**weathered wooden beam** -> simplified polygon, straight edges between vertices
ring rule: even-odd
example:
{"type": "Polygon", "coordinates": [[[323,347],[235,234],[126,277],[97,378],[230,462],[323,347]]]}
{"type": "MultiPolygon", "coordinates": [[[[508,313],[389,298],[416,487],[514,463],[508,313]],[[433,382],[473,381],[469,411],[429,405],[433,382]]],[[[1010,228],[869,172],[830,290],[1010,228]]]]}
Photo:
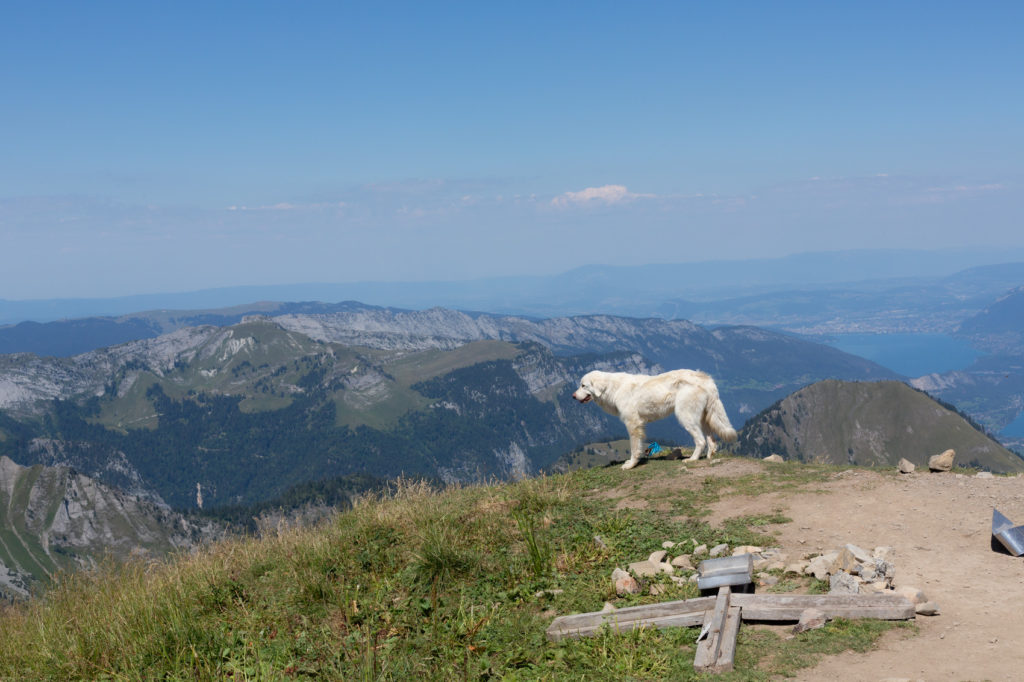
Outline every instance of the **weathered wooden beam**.
{"type": "Polygon", "coordinates": [[[557,641],[567,637],[575,638],[595,635],[606,623],[614,632],[625,632],[638,627],[689,627],[701,625],[706,611],[713,608],[716,597],[702,597],[695,599],[624,608],[609,612],[595,612],[562,616],[555,619],[547,630],[548,639],[557,641]]]}
{"type": "MultiPolygon", "coordinates": [[[[903,597],[895,594],[859,595],[813,595],[733,593],[730,598],[732,605],[741,607],[742,620],[778,622],[798,621],[802,610],[813,607],[821,610],[829,618],[869,618],[889,620],[905,620],[915,617],[915,607],[903,597]]],[[[595,612],[557,617],[547,629],[547,637],[556,641],[566,637],[594,636],[606,623],[615,631],[626,631],[639,627],[654,627],[693,626],[703,624],[704,612],[714,608],[716,597],[703,597],[694,599],[625,608],[610,612],[595,612]]]]}
{"type": "Polygon", "coordinates": [[[699,672],[724,672],[732,669],[735,649],[735,642],[740,620],[740,607],[730,606],[730,587],[722,586],[719,590],[714,609],[706,613],[705,625],[708,629],[707,637],[698,642],[695,654],[694,667],[699,672]]]}
{"type": "Polygon", "coordinates": [[[847,595],[743,594],[733,594],[732,603],[743,608],[743,619],[749,621],[798,621],[802,612],[808,608],[816,608],[822,611],[827,618],[844,618],[848,619],[867,618],[887,620],[907,620],[915,617],[915,607],[904,596],[893,594],[847,595]]]}

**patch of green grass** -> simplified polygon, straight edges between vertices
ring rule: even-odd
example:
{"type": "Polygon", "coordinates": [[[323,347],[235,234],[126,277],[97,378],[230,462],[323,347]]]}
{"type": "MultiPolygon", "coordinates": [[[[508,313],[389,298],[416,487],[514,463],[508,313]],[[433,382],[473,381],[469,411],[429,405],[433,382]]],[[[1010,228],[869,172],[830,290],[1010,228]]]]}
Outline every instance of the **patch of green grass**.
{"type": "MultiPolygon", "coordinates": [[[[632,472],[611,469],[532,479],[512,484],[435,490],[423,483],[401,482],[391,498],[363,497],[351,509],[314,528],[282,528],[264,539],[232,539],[162,563],[137,561],[59,577],[44,599],[8,608],[0,617],[0,678],[65,679],[278,679],[294,677],[357,680],[427,680],[698,679],[692,669],[696,628],[645,629],[553,643],[544,636],[554,614],[599,610],[605,600],[624,606],[698,596],[694,584],[676,585],[664,575],[646,582],[664,588],[663,594],[616,597],[610,578],[611,569],[645,558],[665,540],[758,545],[771,525],[787,521],[780,513],[737,518],[717,528],[699,519],[674,520],[667,514],[646,509],[617,509],[613,490],[632,489],[637,473],[654,480],[676,463],[653,463],[632,472]]],[[[790,642],[753,628],[741,628],[736,673],[722,679],[764,679],[787,674],[825,654],[869,646],[888,625],[838,623],[790,642]]],[[[701,487],[702,499],[710,502],[734,488],[718,480],[701,487]]]]}

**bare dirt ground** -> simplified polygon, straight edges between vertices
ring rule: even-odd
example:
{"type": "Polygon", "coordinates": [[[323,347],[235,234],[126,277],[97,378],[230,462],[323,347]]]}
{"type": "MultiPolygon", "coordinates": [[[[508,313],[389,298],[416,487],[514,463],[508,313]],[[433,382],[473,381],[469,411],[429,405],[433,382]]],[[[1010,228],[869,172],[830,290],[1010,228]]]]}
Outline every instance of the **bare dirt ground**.
{"type": "MultiPolygon", "coordinates": [[[[727,518],[780,510],[793,521],[772,528],[781,546],[794,559],[811,552],[824,551],[852,543],[869,550],[882,544],[895,548],[896,586],[915,585],[942,608],[940,616],[917,616],[918,634],[909,636],[902,630],[884,636],[875,650],[864,654],[849,653],[827,658],[800,675],[799,680],[1024,680],[1024,560],[991,549],[991,522],[993,506],[1018,525],[1024,525],[1024,477],[983,479],[970,474],[920,472],[902,476],[859,470],[842,471],[823,484],[812,484],[803,490],[762,495],[725,497],[712,509],[712,523],[727,518]]],[[[738,476],[765,464],[732,459],[711,466],[690,464],[685,476],[738,476]]]]}

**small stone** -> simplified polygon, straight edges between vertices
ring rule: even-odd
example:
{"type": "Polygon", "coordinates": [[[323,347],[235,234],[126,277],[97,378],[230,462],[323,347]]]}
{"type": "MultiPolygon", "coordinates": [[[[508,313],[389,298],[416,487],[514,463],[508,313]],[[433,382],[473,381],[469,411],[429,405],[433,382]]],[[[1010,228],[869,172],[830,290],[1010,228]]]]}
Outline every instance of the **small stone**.
{"type": "Polygon", "coordinates": [[[872,555],[863,549],[853,544],[847,543],[844,548],[850,552],[859,563],[868,563],[872,559],[872,555]]]}
{"type": "Polygon", "coordinates": [[[830,577],[830,587],[829,594],[859,594],[860,590],[860,585],[854,577],[848,573],[840,571],[830,577]]]}
{"type": "Polygon", "coordinates": [[[853,574],[859,573],[862,567],[849,547],[844,547],[839,553],[829,570],[829,574],[834,574],[840,571],[853,574]]]}
{"type": "Polygon", "coordinates": [[[809,563],[808,561],[801,560],[796,562],[789,564],[785,566],[785,572],[788,573],[800,574],[804,574],[806,568],[808,567],[809,563]]]}
{"type": "Polygon", "coordinates": [[[979,479],[994,479],[995,477],[993,473],[986,471],[979,471],[975,477],[979,479]]]}
{"type": "Polygon", "coordinates": [[[955,456],[955,451],[951,448],[942,453],[929,458],[928,465],[931,472],[949,472],[952,468],[955,456]]]}
{"type": "Polygon", "coordinates": [[[534,596],[537,598],[546,597],[552,597],[564,593],[564,589],[554,588],[552,589],[547,589],[536,592],[534,596]]]}
{"type": "Polygon", "coordinates": [[[683,585],[687,583],[688,579],[682,576],[670,576],[670,580],[674,583],[678,585],[683,585]]]}
{"type": "Polygon", "coordinates": [[[603,541],[601,537],[596,534],[593,538],[595,544],[599,547],[603,549],[608,549],[607,544],[603,541]]]}
{"type": "Polygon", "coordinates": [[[676,557],[671,561],[670,565],[676,568],[679,568],[692,570],[693,568],[690,558],[686,555],[681,555],[676,557]]]}
{"type": "Polygon", "coordinates": [[[666,549],[670,549],[674,547],[675,547],[676,543],[672,541],[666,541],[661,544],[662,548],[666,549]]]}
{"type": "Polygon", "coordinates": [[[819,580],[826,580],[831,573],[833,561],[829,560],[827,556],[822,555],[811,560],[804,572],[813,576],[819,580]]]}
{"type": "Polygon", "coordinates": [[[653,596],[658,596],[664,593],[665,589],[663,586],[655,584],[650,586],[649,590],[649,594],[653,596]]]}
{"type": "Polygon", "coordinates": [[[706,544],[696,545],[693,551],[693,556],[698,556],[707,553],[708,549],[706,544]]]}
{"type": "Polygon", "coordinates": [[[712,548],[709,552],[709,557],[718,557],[724,555],[728,550],[728,544],[722,543],[712,548]]]}
{"type": "Polygon", "coordinates": [[[808,608],[801,612],[800,618],[798,624],[791,630],[795,635],[809,630],[822,628],[828,620],[825,613],[818,609],[812,608],[808,608]]]}
{"type": "Polygon", "coordinates": [[[936,602],[929,601],[916,605],[915,611],[917,615],[934,616],[940,614],[940,608],[936,602]]]}
{"type": "Polygon", "coordinates": [[[639,584],[635,578],[627,572],[617,568],[612,572],[612,579],[615,585],[617,595],[622,596],[629,594],[636,594],[640,593],[641,589],[639,584]]]}
{"type": "Polygon", "coordinates": [[[667,551],[663,550],[659,550],[650,554],[648,561],[655,563],[662,563],[667,555],[667,551]]]}
{"type": "Polygon", "coordinates": [[[631,563],[628,567],[630,571],[639,577],[650,577],[655,576],[661,573],[666,573],[670,574],[674,572],[673,567],[669,564],[647,560],[638,562],[631,563]]]}
{"type": "Polygon", "coordinates": [[[775,576],[763,572],[756,575],[757,579],[758,585],[763,586],[773,586],[778,584],[779,578],[775,576]]]}
{"type": "Polygon", "coordinates": [[[924,593],[918,588],[911,586],[903,586],[896,589],[896,593],[904,597],[914,605],[922,604],[928,601],[924,593]]]}
{"type": "Polygon", "coordinates": [[[774,453],[766,457],[764,457],[762,461],[776,463],[780,463],[785,461],[784,458],[777,454],[774,453]]]}
{"type": "Polygon", "coordinates": [[[764,550],[760,547],[747,545],[748,546],[740,546],[735,548],[732,553],[732,556],[740,556],[746,554],[758,554],[764,550]]]}
{"type": "Polygon", "coordinates": [[[606,613],[613,612],[617,610],[615,606],[609,602],[606,601],[601,611],[602,613],[606,613]]]}
{"type": "Polygon", "coordinates": [[[904,474],[909,474],[913,473],[916,468],[914,464],[905,458],[901,458],[898,464],[898,469],[899,473],[904,474]]]}

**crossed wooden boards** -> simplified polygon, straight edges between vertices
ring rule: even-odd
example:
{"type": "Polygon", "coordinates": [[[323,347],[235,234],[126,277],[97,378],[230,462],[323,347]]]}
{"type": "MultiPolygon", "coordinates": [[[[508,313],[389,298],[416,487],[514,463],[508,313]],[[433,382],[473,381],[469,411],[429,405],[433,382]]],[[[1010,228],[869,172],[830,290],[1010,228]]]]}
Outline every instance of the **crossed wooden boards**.
{"type": "Polygon", "coordinates": [[[804,609],[815,608],[823,612],[827,618],[905,620],[915,617],[915,607],[903,596],[892,594],[848,595],[813,595],[732,593],[729,586],[720,586],[718,595],[642,606],[628,607],[609,612],[595,612],[557,617],[547,629],[547,637],[554,641],[596,635],[606,624],[614,631],[623,632],[642,627],[687,627],[703,625],[709,632],[698,643],[694,664],[696,670],[707,672],[724,672],[732,669],[740,620],[772,622],[798,621],[804,609]]]}

